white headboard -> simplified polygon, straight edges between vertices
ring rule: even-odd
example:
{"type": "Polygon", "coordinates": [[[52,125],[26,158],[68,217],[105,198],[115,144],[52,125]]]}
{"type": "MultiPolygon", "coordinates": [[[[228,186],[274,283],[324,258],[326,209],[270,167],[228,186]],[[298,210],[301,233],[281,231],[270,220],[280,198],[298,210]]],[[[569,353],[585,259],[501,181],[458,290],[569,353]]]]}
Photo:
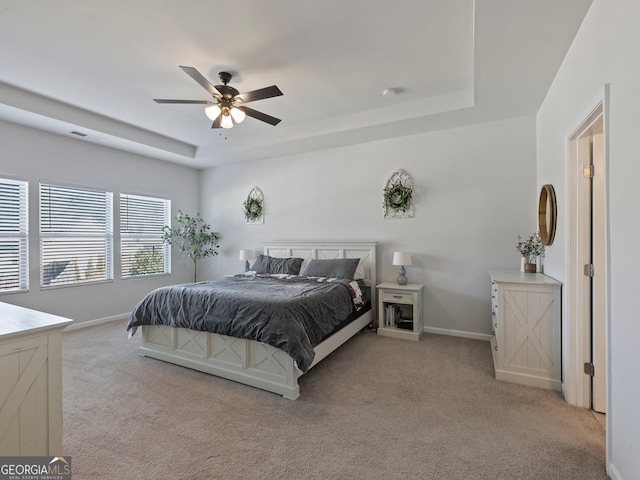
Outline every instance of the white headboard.
{"type": "Polygon", "coordinates": [[[264,254],[274,257],[296,257],[304,259],[302,271],[310,259],[360,258],[359,265],[364,268],[364,282],[370,289],[369,297],[372,303],[372,308],[376,308],[376,242],[343,242],[325,241],[321,242],[301,241],[274,241],[264,243],[264,254]]]}

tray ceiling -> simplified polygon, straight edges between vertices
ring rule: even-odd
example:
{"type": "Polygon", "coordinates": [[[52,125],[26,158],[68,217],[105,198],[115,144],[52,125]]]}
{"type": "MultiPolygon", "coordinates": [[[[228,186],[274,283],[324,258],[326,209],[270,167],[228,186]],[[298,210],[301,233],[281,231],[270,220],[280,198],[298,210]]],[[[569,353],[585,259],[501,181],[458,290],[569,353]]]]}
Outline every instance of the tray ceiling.
{"type": "Polygon", "coordinates": [[[345,1],[238,0],[231,2],[204,0],[105,1],[95,0],[0,0],[0,119],[99,144],[199,168],[272,157],[408,135],[455,126],[535,114],[592,0],[402,0],[393,4],[382,0],[345,1]],[[251,106],[283,120],[277,127],[250,119],[230,130],[212,129],[201,105],[157,105],[152,98],[211,99],[205,91],[179,69],[178,65],[194,66],[216,85],[221,70],[233,72],[232,85],[242,92],[276,84],[285,96],[257,102],[251,106]],[[397,89],[397,95],[382,95],[387,88],[397,89]],[[72,130],[88,135],[79,138],[72,130]]]}

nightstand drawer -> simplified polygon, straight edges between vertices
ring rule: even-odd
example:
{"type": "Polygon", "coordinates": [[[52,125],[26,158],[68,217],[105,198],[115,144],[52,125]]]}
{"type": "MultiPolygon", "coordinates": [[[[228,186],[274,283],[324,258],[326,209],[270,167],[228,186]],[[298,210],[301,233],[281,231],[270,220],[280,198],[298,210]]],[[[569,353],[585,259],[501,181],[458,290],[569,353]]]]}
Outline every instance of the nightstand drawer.
{"type": "Polygon", "coordinates": [[[413,304],[413,293],[390,292],[384,291],[382,298],[383,302],[391,302],[413,304]]]}

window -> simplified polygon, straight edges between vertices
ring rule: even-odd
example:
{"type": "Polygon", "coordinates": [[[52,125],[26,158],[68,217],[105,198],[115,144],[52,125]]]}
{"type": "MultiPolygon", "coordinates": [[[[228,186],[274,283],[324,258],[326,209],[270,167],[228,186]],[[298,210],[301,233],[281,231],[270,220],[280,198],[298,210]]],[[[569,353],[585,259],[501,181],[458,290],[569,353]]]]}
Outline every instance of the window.
{"type": "Polygon", "coordinates": [[[26,291],[28,290],[28,186],[27,182],[6,179],[0,179],[0,293],[26,291]]]}
{"type": "Polygon", "coordinates": [[[162,227],[170,224],[170,200],[126,194],[120,194],[121,269],[122,278],[129,278],[147,275],[170,273],[170,247],[162,241],[162,227]]]}
{"type": "Polygon", "coordinates": [[[113,280],[113,221],[112,212],[113,206],[112,193],[84,188],[45,184],[40,184],[40,279],[42,288],[113,280]]]}

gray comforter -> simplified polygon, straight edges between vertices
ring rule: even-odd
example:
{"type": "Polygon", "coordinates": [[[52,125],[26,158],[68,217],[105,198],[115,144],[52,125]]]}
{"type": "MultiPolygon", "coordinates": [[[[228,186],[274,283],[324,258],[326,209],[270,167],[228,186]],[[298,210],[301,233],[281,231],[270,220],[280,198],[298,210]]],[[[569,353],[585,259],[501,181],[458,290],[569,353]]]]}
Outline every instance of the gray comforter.
{"type": "Polygon", "coordinates": [[[306,372],[313,361],[315,346],[354,310],[353,293],[348,280],[336,280],[329,282],[305,277],[244,276],[240,275],[220,280],[163,287],[152,291],[134,308],[126,328],[134,333],[137,327],[143,325],[169,325],[259,341],[283,350],[293,358],[301,371],[306,372]]]}

